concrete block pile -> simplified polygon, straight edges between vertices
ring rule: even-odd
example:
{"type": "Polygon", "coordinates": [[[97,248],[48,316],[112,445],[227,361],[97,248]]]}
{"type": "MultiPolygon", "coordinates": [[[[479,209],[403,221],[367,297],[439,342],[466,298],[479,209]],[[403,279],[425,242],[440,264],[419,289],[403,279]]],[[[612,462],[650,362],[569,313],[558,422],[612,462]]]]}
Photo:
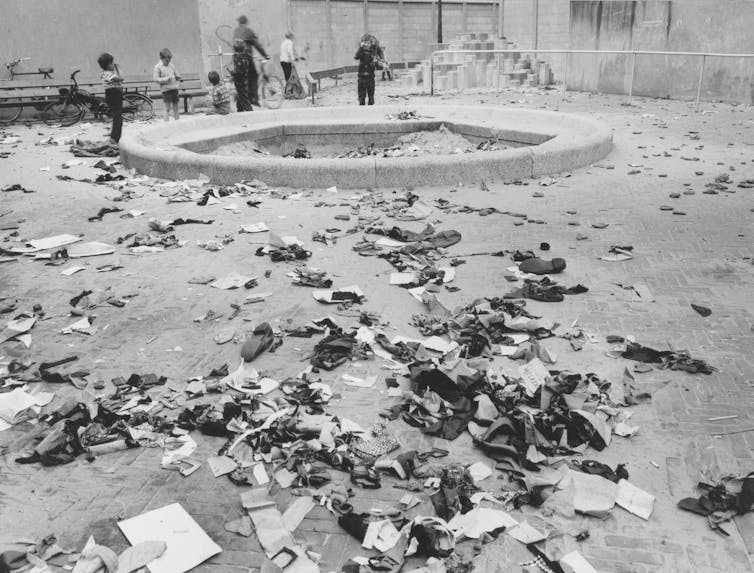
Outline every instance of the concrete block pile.
{"type": "MultiPolygon", "coordinates": [[[[548,62],[533,60],[531,55],[518,52],[511,52],[503,54],[483,53],[447,53],[437,55],[434,64],[434,86],[436,90],[462,90],[470,88],[488,87],[492,88],[545,86],[554,83],[553,73],[548,62]]],[[[456,50],[475,50],[516,49],[516,45],[504,38],[496,38],[487,33],[466,33],[447,43],[435,45],[435,49],[456,50]]],[[[413,88],[421,84],[424,90],[429,90],[432,68],[428,58],[420,66],[400,73],[398,79],[404,88],[413,88]]]]}

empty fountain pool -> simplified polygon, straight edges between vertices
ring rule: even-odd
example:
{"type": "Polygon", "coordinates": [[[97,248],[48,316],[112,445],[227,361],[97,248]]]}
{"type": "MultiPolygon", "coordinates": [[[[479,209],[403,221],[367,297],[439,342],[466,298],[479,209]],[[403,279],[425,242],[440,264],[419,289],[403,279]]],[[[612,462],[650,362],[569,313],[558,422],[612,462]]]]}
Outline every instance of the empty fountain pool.
{"type": "Polygon", "coordinates": [[[122,161],[125,165],[150,176],[177,179],[195,178],[204,173],[215,183],[224,185],[256,177],[273,186],[322,188],[334,185],[346,188],[440,185],[529,178],[560,172],[586,165],[604,157],[612,148],[612,132],[607,126],[590,118],[562,113],[487,106],[426,105],[410,107],[417,114],[414,119],[397,119],[408,108],[396,106],[379,106],[258,111],[220,116],[206,116],[149,126],[124,136],[120,143],[122,161]],[[431,140],[434,133],[446,134],[448,141],[469,142],[464,148],[452,146],[404,147],[407,151],[394,151],[400,156],[385,156],[382,150],[399,148],[405,142],[431,140]],[[311,159],[286,157],[299,147],[311,151],[311,159]],[[369,146],[381,150],[374,155],[348,152],[369,146]],[[475,150],[482,141],[486,150],[475,150]]]}

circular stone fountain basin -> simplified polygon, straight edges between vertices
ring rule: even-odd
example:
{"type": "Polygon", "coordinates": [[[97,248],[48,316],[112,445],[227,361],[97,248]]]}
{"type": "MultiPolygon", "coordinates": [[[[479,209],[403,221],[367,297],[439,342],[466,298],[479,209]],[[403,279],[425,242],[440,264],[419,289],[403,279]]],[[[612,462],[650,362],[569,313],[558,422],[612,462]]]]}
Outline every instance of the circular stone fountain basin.
{"type": "Polygon", "coordinates": [[[194,179],[204,174],[215,184],[229,184],[255,178],[274,186],[320,188],[334,186],[349,188],[449,185],[531,178],[566,171],[592,163],[604,157],[612,148],[612,132],[606,125],[587,117],[555,112],[487,106],[422,105],[418,106],[380,106],[270,110],[231,114],[226,116],[201,116],[174,122],[154,124],[126,134],[120,141],[121,161],[128,167],[150,176],[172,179],[194,179]],[[331,150],[367,146],[386,147],[410,132],[436,130],[442,125],[473,143],[493,139],[506,149],[441,155],[425,154],[420,156],[298,159],[281,156],[302,145],[331,150]],[[219,147],[244,141],[257,143],[274,154],[224,155],[214,154],[219,147]],[[394,116],[405,111],[415,111],[419,119],[398,120],[394,116]]]}

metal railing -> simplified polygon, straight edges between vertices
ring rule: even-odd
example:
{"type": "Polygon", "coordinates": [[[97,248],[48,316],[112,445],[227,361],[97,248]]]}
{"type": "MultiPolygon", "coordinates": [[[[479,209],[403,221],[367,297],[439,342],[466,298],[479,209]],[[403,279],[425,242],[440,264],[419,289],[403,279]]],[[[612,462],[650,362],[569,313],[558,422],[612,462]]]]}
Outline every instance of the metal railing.
{"type": "MultiPolygon", "coordinates": [[[[576,54],[615,54],[631,56],[631,72],[628,93],[628,104],[632,102],[633,89],[636,67],[636,59],[638,55],[652,55],[700,57],[701,61],[695,100],[695,110],[699,110],[702,86],[706,64],[707,57],[736,58],[754,58],[754,54],[698,52],[646,51],[614,50],[582,50],[566,49],[562,50],[542,49],[494,49],[492,50],[436,50],[431,53],[430,60],[430,95],[434,95],[434,75],[435,57],[439,54],[466,53],[490,53],[495,54],[516,53],[520,54],[533,53],[536,60],[538,54],[564,54],[564,70],[562,86],[562,95],[564,99],[567,89],[568,65],[569,55],[576,54]]],[[[498,57],[497,79],[499,92],[500,64],[500,59],[498,57]]]]}

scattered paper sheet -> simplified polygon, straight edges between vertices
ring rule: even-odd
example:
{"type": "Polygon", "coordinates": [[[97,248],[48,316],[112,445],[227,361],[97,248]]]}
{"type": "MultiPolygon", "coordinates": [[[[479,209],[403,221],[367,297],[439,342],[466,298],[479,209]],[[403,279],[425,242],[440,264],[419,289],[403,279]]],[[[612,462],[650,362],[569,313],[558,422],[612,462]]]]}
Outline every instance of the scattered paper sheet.
{"type": "Polygon", "coordinates": [[[0,343],[5,341],[23,334],[29,331],[34,325],[38,317],[34,316],[32,317],[28,317],[12,320],[7,323],[6,328],[0,334],[0,343]]]}
{"type": "Polygon", "coordinates": [[[82,271],[86,269],[86,267],[80,266],[74,266],[65,269],[60,273],[61,275],[70,276],[78,272],[82,271]]]}
{"type": "Polygon", "coordinates": [[[36,416],[36,412],[32,408],[38,405],[37,401],[34,396],[26,392],[21,388],[17,388],[7,393],[0,394],[0,418],[10,424],[14,424],[36,416]]]}
{"type": "Polygon", "coordinates": [[[453,532],[457,540],[464,537],[475,539],[479,538],[483,533],[493,531],[502,527],[508,528],[516,526],[518,522],[507,513],[501,510],[490,508],[477,507],[464,514],[458,513],[448,522],[448,526],[453,532]]]}
{"type": "Polygon", "coordinates": [[[539,388],[545,384],[546,378],[550,375],[548,370],[538,358],[534,358],[529,362],[519,367],[518,372],[523,382],[524,388],[529,396],[533,396],[539,388]]]}
{"type": "Polygon", "coordinates": [[[572,551],[561,558],[559,562],[563,568],[565,573],[599,573],[581,554],[576,551],[572,551]]]}
{"type": "Polygon", "coordinates": [[[422,502],[421,498],[411,493],[406,493],[398,502],[404,506],[405,510],[409,510],[422,502]]]}
{"type": "Polygon", "coordinates": [[[268,475],[266,472],[264,464],[260,462],[254,465],[252,472],[256,481],[259,485],[263,485],[268,484],[270,480],[268,475]]]}
{"type": "Polygon", "coordinates": [[[317,290],[312,292],[313,298],[319,302],[330,304],[342,303],[343,301],[353,300],[353,296],[349,295],[356,295],[356,297],[360,298],[364,296],[362,291],[356,285],[352,285],[332,290],[317,290]]]}
{"type": "Polygon", "coordinates": [[[224,290],[234,289],[243,287],[246,283],[256,277],[241,275],[237,273],[231,273],[226,276],[217,280],[209,285],[212,287],[224,290]]]}
{"type": "Polygon", "coordinates": [[[256,488],[242,494],[242,503],[247,511],[254,525],[259,541],[268,557],[272,556],[285,547],[291,547],[295,545],[291,532],[285,526],[281,515],[265,488],[256,488]]]}
{"type": "Polygon", "coordinates": [[[420,201],[416,201],[412,206],[406,209],[401,213],[396,214],[394,218],[398,220],[411,221],[425,219],[432,211],[432,207],[420,201]]]}
{"type": "Polygon", "coordinates": [[[148,541],[165,541],[167,548],[164,553],[147,565],[151,573],[182,573],[195,567],[223,550],[213,542],[190,515],[179,504],[175,503],[120,522],[118,526],[132,545],[148,541]]]}
{"type": "Polygon", "coordinates": [[[376,245],[383,246],[389,248],[398,248],[406,246],[407,243],[399,241],[386,237],[382,237],[376,241],[376,245]]]}
{"type": "Polygon", "coordinates": [[[475,483],[486,479],[492,475],[492,469],[483,462],[476,462],[467,468],[469,472],[475,483]]]}
{"type": "Polygon", "coordinates": [[[258,223],[241,225],[240,232],[243,233],[257,233],[262,232],[269,231],[269,229],[263,221],[258,223]]]}
{"type": "Polygon", "coordinates": [[[528,522],[524,521],[509,529],[507,533],[512,537],[520,542],[525,544],[536,543],[545,539],[546,535],[531,526],[528,522]]]}
{"type": "Polygon", "coordinates": [[[289,532],[294,532],[309,512],[316,504],[311,496],[301,496],[303,497],[298,497],[291,503],[283,514],[282,519],[284,525],[289,532]]]}
{"type": "Polygon", "coordinates": [[[346,385],[364,388],[368,388],[373,387],[376,382],[377,378],[376,376],[371,376],[365,379],[359,378],[345,373],[342,377],[346,385]]]}
{"type": "Polygon", "coordinates": [[[396,273],[391,273],[389,281],[389,285],[404,285],[418,282],[419,277],[417,272],[400,272],[396,273]]]}
{"type": "Polygon", "coordinates": [[[618,482],[616,498],[616,503],[628,511],[636,515],[647,521],[652,514],[655,497],[635,486],[626,480],[622,479],[618,482]]]}
{"type": "Polygon", "coordinates": [[[207,459],[208,465],[214,476],[216,478],[230,473],[237,469],[237,463],[232,459],[226,456],[212,456],[207,459]]]}
{"type": "Polygon", "coordinates": [[[368,527],[361,547],[368,549],[376,549],[381,552],[386,552],[394,547],[400,537],[400,533],[389,519],[371,522],[368,527]]]}
{"type": "Polygon", "coordinates": [[[6,250],[13,253],[33,253],[39,251],[57,248],[77,242],[81,241],[81,237],[67,234],[60,235],[28,241],[26,247],[7,247],[6,250]]]}
{"type": "Polygon", "coordinates": [[[599,475],[588,474],[570,469],[557,486],[561,489],[571,491],[573,498],[573,506],[577,512],[598,517],[604,517],[615,505],[618,485],[599,475]]]}

